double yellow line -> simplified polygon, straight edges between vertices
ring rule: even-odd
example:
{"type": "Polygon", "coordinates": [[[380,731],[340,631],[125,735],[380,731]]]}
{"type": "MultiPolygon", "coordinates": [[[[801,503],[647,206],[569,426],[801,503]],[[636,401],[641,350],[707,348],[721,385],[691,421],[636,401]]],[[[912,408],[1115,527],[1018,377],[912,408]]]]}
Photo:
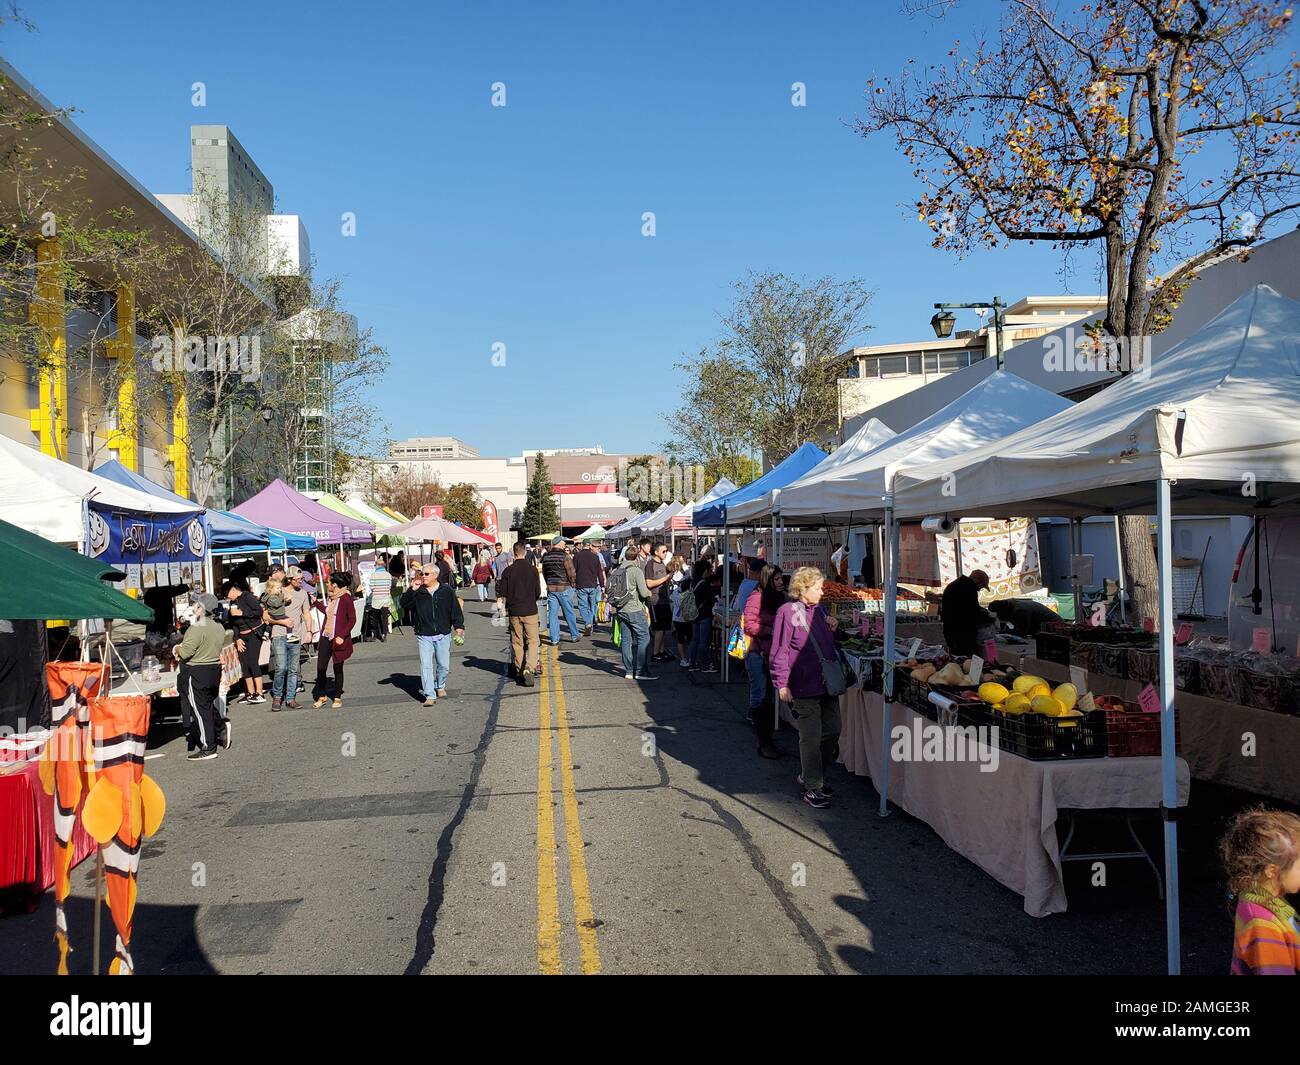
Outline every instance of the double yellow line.
{"type": "Polygon", "coordinates": [[[537,928],[539,970],[543,974],[563,973],[558,883],[558,857],[554,804],[552,737],[558,737],[561,789],[568,863],[581,968],[583,975],[600,974],[601,965],[578,810],[564,689],[556,647],[544,647],[546,662],[540,685],[538,790],[537,795],[537,857],[538,861],[537,928]],[[550,694],[554,694],[556,728],[552,728],[550,694]]]}

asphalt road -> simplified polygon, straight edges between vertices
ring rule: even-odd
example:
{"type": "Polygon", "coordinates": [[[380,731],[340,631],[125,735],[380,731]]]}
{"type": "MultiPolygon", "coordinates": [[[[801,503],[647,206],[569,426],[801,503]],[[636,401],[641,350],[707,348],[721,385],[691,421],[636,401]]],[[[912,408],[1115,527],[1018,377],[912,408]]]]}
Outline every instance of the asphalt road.
{"type": "MultiPolygon", "coordinates": [[[[1160,973],[1164,968],[1164,910],[1144,863],[1113,862],[1106,889],[1092,888],[1084,868],[1066,870],[1072,912],[1040,920],[1025,915],[1021,900],[943,844],[929,828],[901,813],[880,820],[871,784],[835,769],[836,805],[816,812],[798,800],[795,736],[780,732],[781,761],[759,760],[745,713],[744,679],[682,673],[671,663],[651,685],[627,682],[607,631],[551,649],[544,685],[525,689],[506,679],[507,638],[470,593],[467,643],[454,651],[449,700],[429,709],[418,704],[418,661],[411,633],[360,646],[348,665],[345,708],[270,714],[268,705],[234,707],[234,748],[210,763],[188,763],[175,728],[153,737],[146,770],[167,793],[166,823],[143,848],[132,953],[141,973],[1160,973]]],[[[1217,887],[1211,848],[1222,814],[1245,799],[1197,783],[1183,834],[1185,972],[1221,973],[1230,955],[1231,920],[1217,887]]],[[[0,973],[47,973],[54,969],[52,897],[47,891],[35,913],[0,920],[0,973]]],[[[94,861],[73,870],[71,971],[90,972],[94,861]]],[[[1159,855],[1159,822],[1148,812],[1140,832],[1159,855]]],[[[112,955],[111,923],[104,911],[104,966],[112,955]]]]}

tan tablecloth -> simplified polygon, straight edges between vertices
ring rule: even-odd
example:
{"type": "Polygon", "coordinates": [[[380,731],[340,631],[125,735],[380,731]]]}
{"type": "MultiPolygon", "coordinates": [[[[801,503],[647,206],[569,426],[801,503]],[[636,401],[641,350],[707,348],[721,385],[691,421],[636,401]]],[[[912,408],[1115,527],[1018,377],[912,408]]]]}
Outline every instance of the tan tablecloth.
{"type": "MultiPolygon", "coordinates": [[[[890,762],[889,800],[930,826],[951,847],[1025,899],[1025,911],[1036,918],[1068,909],[1055,828],[1059,809],[1158,808],[1160,801],[1160,764],[1158,758],[1104,758],[1033,762],[1000,751],[995,772],[981,772],[979,762],[890,762]]],[[[880,694],[854,690],[841,697],[841,762],[854,774],[870,777],[876,784],[882,740],[883,702],[880,694]]],[[[893,728],[933,724],[899,702],[893,705],[893,728]]],[[[1178,761],[1178,802],[1185,805],[1191,785],[1187,763],[1178,761]]]]}
{"type": "MultiPolygon", "coordinates": [[[[1300,805],[1300,719],[1179,691],[1174,702],[1180,723],[1182,752],[1195,778],[1221,783],[1300,805]]],[[[1088,687],[1096,695],[1112,695],[1135,702],[1142,683],[1089,671],[1088,687]]],[[[1069,680],[1069,667],[1025,656],[1022,668],[1054,682],[1069,680]]]]}

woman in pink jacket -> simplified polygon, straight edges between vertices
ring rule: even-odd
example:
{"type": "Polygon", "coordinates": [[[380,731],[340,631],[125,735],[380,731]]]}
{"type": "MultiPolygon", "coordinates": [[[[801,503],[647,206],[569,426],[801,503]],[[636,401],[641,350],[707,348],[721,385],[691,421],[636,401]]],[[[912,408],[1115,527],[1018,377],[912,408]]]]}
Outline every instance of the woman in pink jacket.
{"type": "Polygon", "coordinates": [[[788,584],[792,600],[777,611],[771,643],[770,670],[778,698],[792,706],[800,736],[800,753],[802,772],[798,779],[804,801],[815,808],[827,807],[830,801],[824,778],[825,768],[834,756],[840,732],[839,698],[828,693],[823,671],[823,662],[837,662],[833,631],[838,623],[820,606],[825,578],[819,569],[803,566],[795,572],[788,584]]]}
{"type": "Polygon", "coordinates": [[[778,610],[786,601],[784,575],[779,566],[768,564],[761,570],[758,587],[749,594],[743,608],[742,628],[751,641],[745,662],[749,685],[749,707],[751,719],[759,739],[758,752],[761,757],[775,759],[781,756],[773,741],[775,705],[768,663],[775,617],[778,610]]]}

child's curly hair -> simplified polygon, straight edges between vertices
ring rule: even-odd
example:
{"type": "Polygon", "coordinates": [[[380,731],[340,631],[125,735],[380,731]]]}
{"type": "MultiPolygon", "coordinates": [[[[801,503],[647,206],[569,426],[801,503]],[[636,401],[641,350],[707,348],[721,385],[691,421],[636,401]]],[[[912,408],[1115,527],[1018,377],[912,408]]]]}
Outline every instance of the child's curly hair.
{"type": "Polygon", "coordinates": [[[1234,898],[1263,879],[1266,867],[1272,864],[1283,870],[1293,864],[1300,852],[1300,816],[1290,813],[1257,806],[1239,812],[1229,826],[1220,843],[1220,856],[1228,879],[1228,890],[1234,898]]]}

